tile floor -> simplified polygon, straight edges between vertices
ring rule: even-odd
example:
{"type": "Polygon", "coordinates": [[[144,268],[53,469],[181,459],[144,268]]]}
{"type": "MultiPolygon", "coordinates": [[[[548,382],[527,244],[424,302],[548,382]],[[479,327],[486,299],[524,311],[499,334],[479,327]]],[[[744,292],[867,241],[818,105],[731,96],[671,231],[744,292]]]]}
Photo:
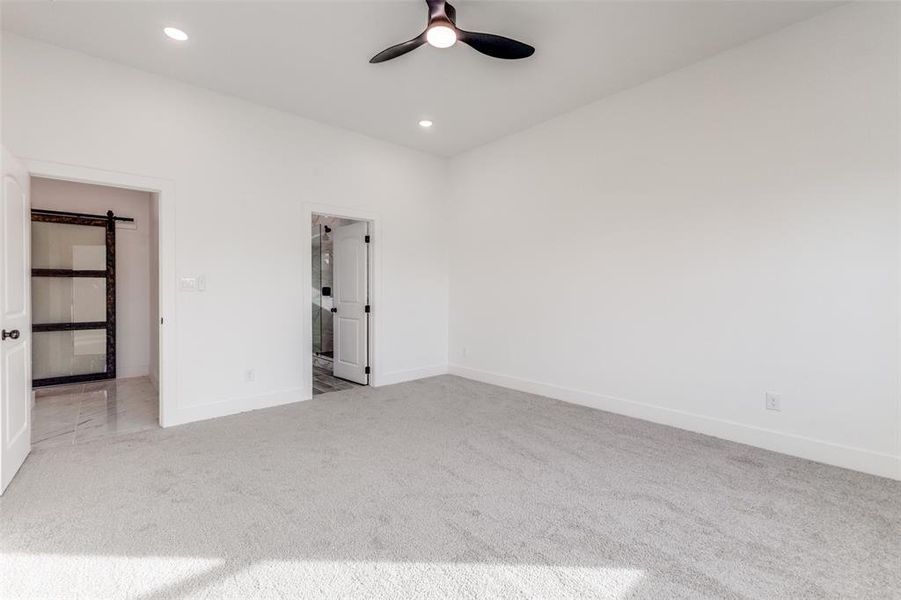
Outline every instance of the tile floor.
{"type": "Polygon", "coordinates": [[[361,387],[359,384],[336,378],[332,374],[331,367],[327,368],[314,364],[313,369],[313,396],[335,391],[351,389],[361,387]]]}
{"type": "Polygon", "coordinates": [[[76,444],[158,427],[158,393],[148,377],[140,377],[39,388],[35,389],[35,403],[32,414],[32,445],[34,449],[76,444]]]}

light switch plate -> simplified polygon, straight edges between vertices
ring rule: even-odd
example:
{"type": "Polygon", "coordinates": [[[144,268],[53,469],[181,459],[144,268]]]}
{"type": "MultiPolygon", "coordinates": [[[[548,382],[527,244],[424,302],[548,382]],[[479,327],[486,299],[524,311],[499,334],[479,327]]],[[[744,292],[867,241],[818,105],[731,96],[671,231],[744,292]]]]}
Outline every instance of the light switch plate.
{"type": "Polygon", "coordinates": [[[179,278],[179,290],[185,292],[202,292],[206,290],[206,282],[204,276],[197,276],[195,277],[183,277],[179,278]]]}

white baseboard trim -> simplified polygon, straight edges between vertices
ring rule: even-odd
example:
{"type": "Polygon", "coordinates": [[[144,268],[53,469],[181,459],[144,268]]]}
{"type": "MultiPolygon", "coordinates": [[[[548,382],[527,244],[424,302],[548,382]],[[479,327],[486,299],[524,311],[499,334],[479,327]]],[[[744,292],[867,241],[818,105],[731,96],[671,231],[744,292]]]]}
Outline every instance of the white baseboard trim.
{"type": "Polygon", "coordinates": [[[833,443],[815,439],[639,402],[579,390],[575,390],[505,375],[497,374],[452,364],[448,367],[451,374],[478,381],[653,422],[827,464],[893,479],[901,480],[901,457],[833,443]]]}
{"type": "Polygon", "coordinates": [[[148,376],[150,373],[150,369],[149,365],[137,365],[127,366],[117,365],[116,372],[116,377],[120,379],[137,377],[148,376]]]}
{"type": "Polygon", "coordinates": [[[448,373],[448,366],[444,364],[403,371],[397,371],[386,373],[378,373],[373,377],[372,386],[377,387],[436,376],[448,373]]]}
{"type": "MultiPolygon", "coordinates": [[[[304,388],[297,388],[246,398],[234,399],[194,406],[180,407],[173,410],[171,415],[167,415],[161,426],[168,427],[260,409],[273,407],[312,399],[308,391],[304,388]]],[[[378,387],[445,374],[449,371],[446,364],[410,370],[392,372],[385,374],[376,374],[373,378],[372,387],[378,387]]]]}
{"type": "MultiPolygon", "coordinates": [[[[167,415],[161,426],[168,427],[255,410],[273,407],[312,399],[308,391],[304,388],[296,388],[258,396],[227,400],[194,406],[180,407],[173,410],[171,415],[167,415]]],[[[379,375],[373,378],[373,387],[383,386],[445,374],[449,371],[445,364],[404,371],[398,371],[379,375]]]]}
{"type": "Polygon", "coordinates": [[[168,427],[255,410],[283,405],[310,399],[309,393],[304,387],[274,392],[259,396],[227,400],[195,406],[179,407],[172,410],[166,417],[161,426],[168,427]]]}

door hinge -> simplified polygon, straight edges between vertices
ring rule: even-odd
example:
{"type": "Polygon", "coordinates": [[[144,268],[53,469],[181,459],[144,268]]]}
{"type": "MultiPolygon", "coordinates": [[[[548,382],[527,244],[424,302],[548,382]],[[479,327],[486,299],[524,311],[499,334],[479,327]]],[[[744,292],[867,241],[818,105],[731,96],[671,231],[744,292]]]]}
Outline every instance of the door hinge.
{"type": "Polygon", "coordinates": [[[160,321],[160,325],[163,325],[164,321],[164,320],[161,316],[160,321]]]}
{"type": "Polygon", "coordinates": [[[366,375],[370,374],[370,367],[368,366],[366,366],[364,372],[366,375]]]}
{"type": "Polygon", "coordinates": [[[369,304],[365,305],[364,310],[365,313],[369,313],[371,312],[371,308],[369,304]]]}
{"type": "Polygon", "coordinates": [[[371,241],[371,236],[367,234],[366,236],[365,234],[364,241],[366,243],[370,243],[371,241]]]}

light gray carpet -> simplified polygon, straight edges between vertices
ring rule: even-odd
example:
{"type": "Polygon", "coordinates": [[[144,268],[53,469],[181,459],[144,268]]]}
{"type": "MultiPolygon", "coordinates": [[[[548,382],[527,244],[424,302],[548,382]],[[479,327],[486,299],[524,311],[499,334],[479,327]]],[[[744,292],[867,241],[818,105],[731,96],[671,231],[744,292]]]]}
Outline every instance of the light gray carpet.
{"type": "Polygon", "coordinates": [[[378,389],[364,388],[327,394],[308,402],[169,429],[128,435],[116,440],[34,452],[0,503],[1,598],[387,598],[600,598],[623,599],[720,598],[900,598],[901,591],[901,484],[581,407],[447,376],[378,389]]]}

